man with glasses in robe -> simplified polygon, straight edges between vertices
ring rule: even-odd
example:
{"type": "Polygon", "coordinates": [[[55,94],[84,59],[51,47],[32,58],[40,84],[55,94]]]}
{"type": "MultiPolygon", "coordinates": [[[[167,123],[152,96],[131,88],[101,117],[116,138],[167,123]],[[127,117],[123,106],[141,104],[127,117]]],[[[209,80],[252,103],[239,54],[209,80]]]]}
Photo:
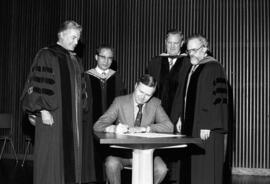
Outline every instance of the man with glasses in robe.
{"type": "Polygon", "coordinates": [[[84,111],[84,115],[85,135],[85,140],[89,141],[85,149],[91,156],[90,160],[85,160],[87,167],[91,168],[89,175],[90,175],[91,181],[99,182],[104,181],[102,164],[104,159],[104,151],[99,144],[95,144],[92,133],[93,132],[88,129],[92,130],[93,124],[107,109],[113,101],[115,97],[125,94],[125,89],[121,78],[119,72],[111,68],[114,62],[114,50],[110,45],[103,44],[98,47],[94,56],[96,64],[95,67],[85,71],[85,75],[87,91],[87,110],[84,111]]]}
{"type": "Polygon", "coordinates": [[[219,61],[209,55],[208,41],[202,35],[194,35],[187,40],[187,50],[192,66],[189,71],[186,80],[184,88],[177,91],[177,96],[174,103],[179,107],[178,114],[177,131],[188,136],[199,137],[203,140],[203,144],[197,145],[192,145],[187,148],[191,161],[185,168],[191,167],[191,176],[186,183],[197,184],[222,184],[223,178],[224,150],[224,138],[228,129],[228,88],[226,76],[223,68],[219,61]]]}

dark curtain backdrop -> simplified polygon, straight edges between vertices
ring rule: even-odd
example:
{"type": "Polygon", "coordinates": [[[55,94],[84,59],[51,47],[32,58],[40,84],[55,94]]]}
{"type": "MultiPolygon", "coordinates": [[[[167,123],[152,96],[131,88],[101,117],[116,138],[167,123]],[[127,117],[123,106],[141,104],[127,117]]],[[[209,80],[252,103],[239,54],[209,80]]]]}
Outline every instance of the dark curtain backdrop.
{"type": "Polygon", "coordinates": [[[211,49],[214,55],[224,66],[229,80],[233,102],[231,107],[232,115],[231,125],[233,138],[232,155],[233,168],[253,168],[270,169],[269,151],[269,73],[270,69],[269,65],[270,39],[269,0],[221,0],[217,1],[207,0],[72,0],[68,1],[60,0],[1,0],[0,55],[1,76],[0,107],[0,112],[13,112],[15,119],[14,126],[15,144],[17,152],[21,155],[25,150],[24,136],[22,129],[22,113],[19,104],[19,99],[33,58],[36,52],[41,48],[56,41],[56,34],[59,24],[67,19],[72,19],[80,23],[84,27],[81,43],[80,52],[86,70],[95,65],[94,59],[94,53],[97,46],[102,43],[109,43],[115,48],[118,68],[129,91],[132,91],[135,80],[144,72],[149,60],[154,56],[164,51],[164,35],[168,29],[175,28],[182,30],[186,36],[196,33],[201,33],[209,39],[211,49]]]}

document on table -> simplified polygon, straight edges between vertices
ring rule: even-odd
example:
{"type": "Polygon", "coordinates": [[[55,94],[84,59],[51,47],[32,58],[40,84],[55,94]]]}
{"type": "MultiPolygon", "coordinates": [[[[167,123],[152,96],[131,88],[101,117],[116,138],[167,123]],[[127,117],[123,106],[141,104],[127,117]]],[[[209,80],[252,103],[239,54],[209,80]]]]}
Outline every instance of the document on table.
{"type": "Polygon", "coordinates": [[[157,133],[125,133],[125,135],[132,136],[142,137],[151,138],[159,138],[174,137],[184,137],[184,135],[178,134],[173,134],[157,133]]]}

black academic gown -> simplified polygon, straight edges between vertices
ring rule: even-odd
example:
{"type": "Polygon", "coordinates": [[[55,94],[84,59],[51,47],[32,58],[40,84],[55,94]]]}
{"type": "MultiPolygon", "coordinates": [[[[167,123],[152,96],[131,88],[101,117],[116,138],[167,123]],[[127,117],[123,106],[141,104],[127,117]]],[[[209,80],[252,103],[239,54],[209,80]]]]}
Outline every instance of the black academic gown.
{"type": "MultiPolygon", "coordinates": [[[[94,132],[93,131],[93,125],[98,119],[107,109],[109,107],[116,96],[124,95],[126,92],[121,78],[118,72],[113,71],[114,72],[108,79],[103,79],[91,72],[89,72],[94,70],[92,69],[85,72],[85,76],[87,89],[87,110],[84,111],[84,124],[87,122],[89,132],[94,132]]],[[[91,181],[104,181],[105,177],[103,171],[103,167],[104,159],[106,155],[105,153],[106,147],[101,146],[95,141],[92,133],[88,137],[88,147],[87,149],[92,158],[86,162],[88,162],[87,167],[90,167],[91,169],[90,175],[91,181]]]]}
{"type": "Polygon", "coordinates": [[[37,116],[35,128],[34,164],[34,184],[63,184],[81,182],[82,168],[82,92],[82,80],[81,75],[83,70],[78,61],[77,57],[58,45],[54,45],[49,47],[41,49],[36,55],[21,98],[23,110],[30,114],[34,114],[37,116]],[[54,123],[52,126],[43,124],[41,121],[40,110],[47,110],[53,115],[54,123]]]}
{"type": "MultiPolygon", "coordinates": [[[[192,184],[222,184],[223,176],[224,152],[224,135],[227,131],[228,122],[228,89],[226,77],[222,67],[213,57],[206,57],[191,75],[190,82],[187,89],[186,104],[185,109],[183,108],[184,115],[182,123],[182,133],[194,137],[200,137],[200,129],[207,129],[211,130],[210,137],[200,145],[189,146],[188,151],[191,156],[191,175],[190,180],[192,184]]],[[[185,89],[182,94],[182,103],[184,100],[185,89]]]]}
{"type": "Polygon", "coordinates": [[[148,68],[148,73],[154,77],[158,82],[157,89],[154,95],[155,96],[161,99],[162,103],[162,105],[165,111],[169,116],[171,120],[174,124],[177,122],[177,118],[173,118],[177,116],[172,115],[173,111],[174,111],[172,106],[173,106],[175,95],[178,88],[183,88],[184,82],[185,77],[191,65],[188,57],[184,55],[180,55],[177,59],[171,70],[169,70],[168,56],[158,56],[153,58],[150,62],[148,68]]]}

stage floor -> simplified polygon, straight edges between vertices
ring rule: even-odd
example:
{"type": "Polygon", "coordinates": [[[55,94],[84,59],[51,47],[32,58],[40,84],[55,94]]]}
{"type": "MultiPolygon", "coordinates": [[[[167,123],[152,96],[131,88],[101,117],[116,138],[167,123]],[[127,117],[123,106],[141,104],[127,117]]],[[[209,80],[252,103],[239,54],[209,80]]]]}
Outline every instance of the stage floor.
{"type": "MultiPolygon", "coordinates": [[[[33,176],[33,162],[31,161],[26,161],[24,167],[21,167],[21,162],[19,162],[16,166],[16,162],[14,160],[4,159],[0,161],[0,183],[3,184],[32,184],[33,182],[32,178],[33,176]]],[[[255,176],[237,175],[233,175],[232,178],[232,182],[230,183],[225,183],[228,184],[269,184],[270,182],[270,176],[255,176]]]]}

